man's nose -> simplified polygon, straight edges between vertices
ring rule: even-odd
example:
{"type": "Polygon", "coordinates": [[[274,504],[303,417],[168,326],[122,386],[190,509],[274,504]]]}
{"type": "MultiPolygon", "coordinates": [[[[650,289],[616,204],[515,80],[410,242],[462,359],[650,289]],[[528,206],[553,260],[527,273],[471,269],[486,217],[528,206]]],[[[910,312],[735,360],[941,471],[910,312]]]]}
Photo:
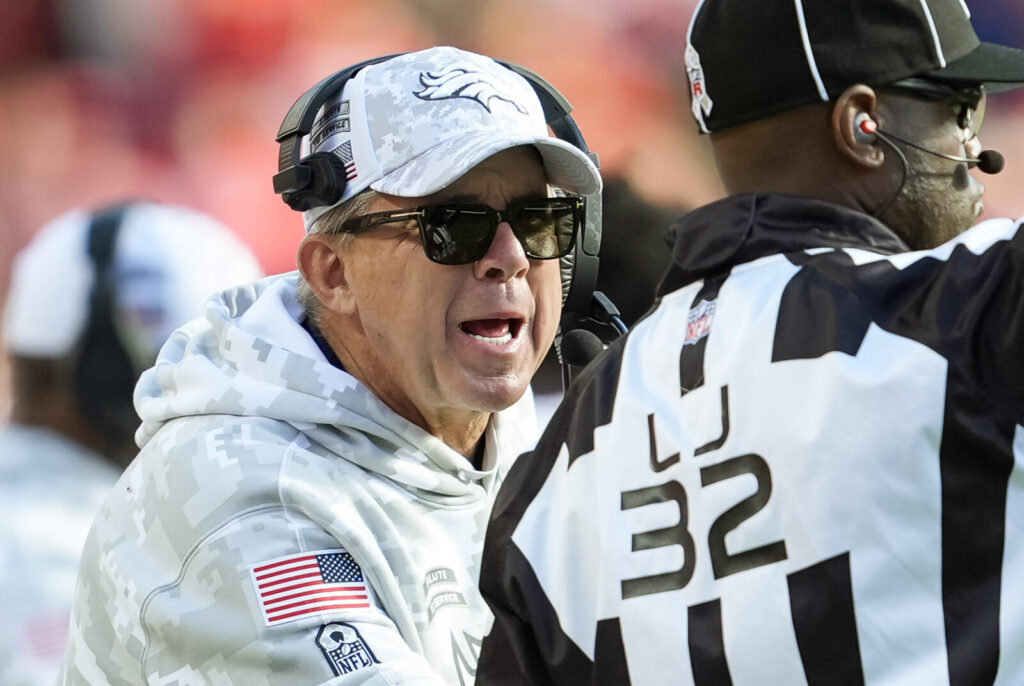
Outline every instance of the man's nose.
{"type": "Polygon", "coordinates": [[[529,269],[530,263],[524,248],[507,221],[501,221],[498,226],[491,244],[483,257],[475,263],[478,278],[498,279],[507,281],[518,276],[524,276],[529,269]]]}

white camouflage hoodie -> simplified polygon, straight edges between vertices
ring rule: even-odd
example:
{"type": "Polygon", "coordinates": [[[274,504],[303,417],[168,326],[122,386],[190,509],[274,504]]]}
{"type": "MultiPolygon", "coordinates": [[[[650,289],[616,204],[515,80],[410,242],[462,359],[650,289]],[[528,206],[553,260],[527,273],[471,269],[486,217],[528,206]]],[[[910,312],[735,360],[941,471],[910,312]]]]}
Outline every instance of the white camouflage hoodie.
{"type": "Polygon", "coordinates": [[[537,430],[531,395],[492,418],[485,435],[484,469],[478,470],[440,440],[394,413],[353,377],[329,363],[301,323],[302,310],[295,297],[296,272],[227,291],[209,300],[205,317],[178,330],[165,345],[154,368],[144,374],[135,393],[143,423],[136,435],[142,449],[97,517],[84,551],[62,684],[243,684],[247,686],[318,684],[471,684],[479,645],[492,619],[477,589],[482,539],[495,492],[514,457],[532,446],[537,430]]]}

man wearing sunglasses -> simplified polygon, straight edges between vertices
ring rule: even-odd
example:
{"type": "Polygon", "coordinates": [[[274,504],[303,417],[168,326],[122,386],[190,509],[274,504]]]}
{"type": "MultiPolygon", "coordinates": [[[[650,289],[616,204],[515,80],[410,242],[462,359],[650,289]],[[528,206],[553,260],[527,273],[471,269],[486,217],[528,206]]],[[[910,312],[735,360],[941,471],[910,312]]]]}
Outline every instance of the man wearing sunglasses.
{"type": "Polygon", "coordinates": [[[483,558],[480,586],[497,619],[482,647],[477,684],[976,684],[1024,684],[1024,319],[1024,231],[1018,221],[992,220],[977,225],[983,189],[974,174],[1001,170],[1001,155],[983,150],[978,137],[987,91],[1024,86],[1024,51],[979,42],[961,0],[703,0],[688,27],[686,61],[694,118],[709,139],[728,196],[677,221],[673,261],[659,288],[659,305],[578,378],[533,451],[517,460],[494,506],[483,558]]]}
{"type": "Polygon", "coordinates": [[[434,48],[366,65],[327,98],[308,133],[303,160],[327,160],[338,177],[317,181],[342,189],[331,202],[302,206],[307,233],[297,252],[298,270],[221,294],[208,303],[206,319],[177,331],[137,390],[142,450],[97,521],[86,547],[65,667],[65,684],[472,684],[479,646],[492,618],[477,588],[483,534],[494,495],[515,456],[532,446],[538,431],[528,384],[556,336],[562,301],[561,259],[571,251],[584,222],[585,195],[601,192],[599,172],[584,151],[550,135],[536,91],[524,77],[487,57],[451,48],[434,48]]]}

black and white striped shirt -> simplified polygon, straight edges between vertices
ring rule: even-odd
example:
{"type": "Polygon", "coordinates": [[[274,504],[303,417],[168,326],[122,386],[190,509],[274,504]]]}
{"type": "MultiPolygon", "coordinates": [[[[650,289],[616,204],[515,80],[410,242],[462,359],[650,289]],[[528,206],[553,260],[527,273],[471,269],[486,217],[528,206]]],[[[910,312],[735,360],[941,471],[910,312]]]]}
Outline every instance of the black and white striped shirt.
{"type": "Polygon", "coordinates": [[[659,306],[579,377],[536,449],[518,460],[498,497],[485,546],[481,587],[497,618],[482,650],[477,684],[491,684],[868,684],[1023,684],[1024,668],[1024,233],[1013,221],[985,222],[935,250],[910,253],[892,232],[868,216],[830,204],[780,195],[739,195],[698,210],[680,222],[673,266],[662,284],[659,306]]]}

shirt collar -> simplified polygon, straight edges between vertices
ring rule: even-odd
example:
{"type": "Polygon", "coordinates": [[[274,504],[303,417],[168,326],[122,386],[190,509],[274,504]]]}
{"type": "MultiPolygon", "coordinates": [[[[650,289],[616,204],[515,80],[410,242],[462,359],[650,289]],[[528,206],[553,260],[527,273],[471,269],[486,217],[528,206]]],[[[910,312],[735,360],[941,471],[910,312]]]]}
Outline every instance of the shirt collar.
{"type": "Polygon", "coordinates": [[[793,195],[748,193],[735,195],[702,207],[684,216],[671,227],[675,237],[672,267],[656,290],[659,297],[707,276],[771,254],[790,253],[821,247],[846,248],[854,247],[884,254],[905,252],[910,249],[894,232],[877,219],[858,211],[828,202],[793,195]]]}

